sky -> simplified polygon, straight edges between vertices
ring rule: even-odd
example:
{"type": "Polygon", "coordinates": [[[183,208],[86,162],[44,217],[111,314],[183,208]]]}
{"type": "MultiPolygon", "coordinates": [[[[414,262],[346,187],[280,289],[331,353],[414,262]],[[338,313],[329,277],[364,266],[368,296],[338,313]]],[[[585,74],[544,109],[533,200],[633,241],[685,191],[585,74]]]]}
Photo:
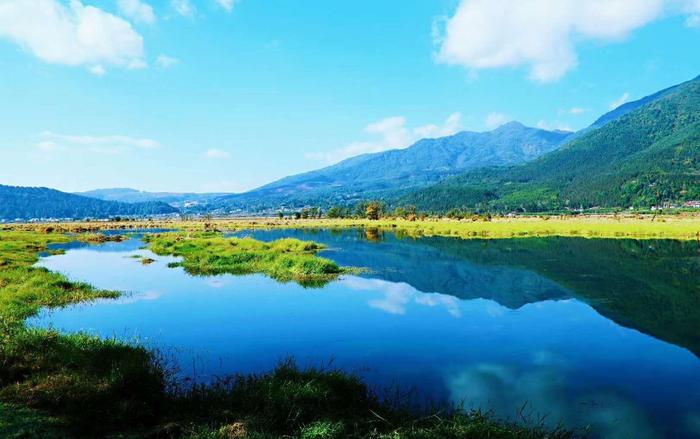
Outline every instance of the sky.
{"type": "Polygon", "coordinates": [[[512,120],[546,129],[580,130],[614,107],[700,75],[700,0],[381,0],[0,0],[0,184],[50,187],[71,192],[118,186],[154,191],[241,192],[285,176],[319,168],[357,154],[406,147],[420,138],[446,136],[462,130],[486,131],[512,120]]]}

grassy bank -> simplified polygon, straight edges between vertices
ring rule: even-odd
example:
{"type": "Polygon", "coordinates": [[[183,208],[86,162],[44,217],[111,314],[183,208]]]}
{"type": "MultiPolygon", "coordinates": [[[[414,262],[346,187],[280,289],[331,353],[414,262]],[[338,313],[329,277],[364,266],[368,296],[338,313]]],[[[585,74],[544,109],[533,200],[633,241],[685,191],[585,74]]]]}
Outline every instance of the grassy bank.
{"type": "Polygon", "coordinates": [[[181,265],[190,274],[201,275],[262,273],[282,282],[294,281],[306,285],[322,284],[334,279],[349,269],[341,269],[335,262],[315,255],[324,246],[311,242],[305,242],[294,239],[284,239],[268,243],[262,242],[247,238],[226,238],[216,232],[181,232],[149,235],[145,238],[153,252],[160,255],[170,255],[182,257],[181,265]]]}
{"type": "MultiPolygon", "coordinates": [[[[40,307],[49,306],[59,306],[102,297],[116,297],[119,293],[106,291],[98,291],[86,284],[70,282],[63,276],[45,269],[32,267],[37,260],[39,252],[47,251],[49,244],[65,243],[76,239],[62,234],[19,231],[5,231],[0,233],[0,299],[0,341],[5,343],[17,328],[21,328],[25,319],[37,312],[40,307]]],[[[79,239],[90,241],[95,239],[94,235],[82,235],[79,239]]]]}
{"type": "MultiPolygon", "coordinates": [[[[196,438],[371,438],[508,438],[571,437],[570,433],[559,431],[549,432],[536,425],[524,427],[497,421],[477,413],[450,412],[443,414],[415,410],[402,400],[381,401],[357,378],[338,371],[300,370],[289,361],[266,374],[251,376],[230,376],[210,385],[191,385],[177,381],[155,352],[114,340],[104,340],[81,334],[67,335],[48,330],[27,329],[24,321],[43,307],[55,307],[86,300],[115,297],[119,293],[98,290],[33,265],[50,244],[79,239],[98,242],[103,239],[92,235],[67,237],[55,230],[38,229],[30,230],[0,231],[0,316],[3,325],[0,343],[0,437],[17,438],[111,437],[196,438]]],[[[307,262],[317,248],[298,241],[264,247],[248,241],[233,246],[223,238],[207,235],[194,237],[189,244],[174,233],[153,238],[151,244],[155,250],[180,255],[194,267],[217,270],[231,267],[236,258],[222,249],[240,245],[256,252],[277,251],[295,257],[290,272],[308,276],[307,262]],[[226,255],[220,265],[216,257],[220,250],[226,255]]],[[[326,276],[329,265],[313,264],[326,276]]]]}
{"type": "MultiPolygon", "coordinates": [[[[216,227],[225,229],[266,228],[371,228],[400,231],[411,236],[445,236],[466,239],[501,239],[554,236],[565,237],[645,239],[669,239],[692,240],[700,239],[700,216],[584,216],[576,217],[539,217],[495,218],[488,220],[465,220],[431,219],[412,221],[401,219],[380,219],[375,221],[364,219],[319,219],[297,220],[260,219],[234,220],[220,220],[214,223],[216,227]]],[[[194,223],[184,227],[197,227],[194,223]]]]}
{"type": "Polygon", "coordinates": [[[466,239],[500,239],[555,236],[570,237],[648,239],[666,239],[695,240],[700,239],[700,215],[689,214],[667,215],[625,215],[542,216],[494,217],[489,220],[475,218],[459,220],[442,218],[429,218],[413,221],[397,218],[383,218],[378,220],[358,219],[300,219],[254,218],[226,218],[206,220],[180,220],[117,222],[80,222],[53,224],[9,224],[0,227],[15,230],[35,230],[49,227],[62,232],[83,232],[107,229],[172,228],[194,231],[215,230],[229,231],[254,228],[372,228],[400,230],[407,234],[415,236],[448,236],[466,239]]]}

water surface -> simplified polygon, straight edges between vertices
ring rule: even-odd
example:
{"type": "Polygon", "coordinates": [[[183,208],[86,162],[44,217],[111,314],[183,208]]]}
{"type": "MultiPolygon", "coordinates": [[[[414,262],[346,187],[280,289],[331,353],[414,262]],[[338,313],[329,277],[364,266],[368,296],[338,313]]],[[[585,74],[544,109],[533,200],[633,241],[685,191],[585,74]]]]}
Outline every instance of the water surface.
{"type": "Polygon", "coordinates": [[[479,407],[509,419],[544,417],[547,424],[590,429],[599,437],[698,437],[700,431],[700,251],[696,242],[565,239],[561,238],[473,241],[442,238],[413,238],[370,230],[320,231],[277,230],[238,233],[264,240],[290,236],[322,242],[329,247],[321,254],[343,265],[367,267],[368,271],[359,276],[346,276],[321,288],[307,289],[293,283],[280,284],[262,275],[194,277],[166,264],[177,259],[157,256],[141,248],[138,237],[120,243],[70,248],[65,254],[41,258],[40,265],[102,288],[131,292],[125,297],[45,312],[31,322],[35,325],[123,338],[166,350],[178,364],[181,373],[203,381],[228,373],[266,371],[286,356],[293,356],[301,366],[330,364],[358,374],[377,389],[392,387],[414,390],[420,398],[479,407]],[[134,254],[157,259],[152,265],[142,265],[134,254]]]}

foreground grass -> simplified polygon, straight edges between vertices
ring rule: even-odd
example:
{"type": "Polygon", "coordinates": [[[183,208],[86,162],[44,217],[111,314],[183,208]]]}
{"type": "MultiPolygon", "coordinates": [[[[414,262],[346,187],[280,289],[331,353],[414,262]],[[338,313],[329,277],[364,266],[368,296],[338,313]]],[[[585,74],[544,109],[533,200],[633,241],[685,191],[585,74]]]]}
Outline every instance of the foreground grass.
{"type": "Polygon", "coordinates": [[[58,231],[71,232],[86,232],[108,229],[172,228],[193,231],[216,230],[229,231],[256,228],[374,228],[400,230],[412,236],[448,236],[469,239],[477,238],[498,239],[557,236],[569,237],[700,240],[700,215],[685,213],[674,215],[635,215],[631,214],[609,215],[494,217],[488,221],[481,219],[474,220],[470,219],[458,220],[431,218],[413,221],[397,218],[385,218],[375,221],[364,219],[305,219],[300,220],[267,218],[226,218],[210,220],[173,220],[117,222],[81,222],[54,224],[15,224],[0,226],[11,230],[40,230],[48,227],[58,231]]]}
{"type": "Polygon", "coordinates": [[[183,261],[179,265],[183,266],[188,273],[198,275],[213,275],[225,273],[240,274],[262,273],[282,282],[295,281],[304,285],[315,285],[330,281],[347,270],[339,267],[335,262],[315,255],[324,246],[311,242],[306,242],[294,239],[283,239],[269,243],[262,242],[247,238],[226,238],[218,233],[209,232],[189,233],[184,232],[147,235],[145,239],[153,252],[160,255],[170,255],[182,257],[183,261]]]}
{"type": "MultiPolygon", "coordinates": [[[[114,340],[105,340],[82,334],[64,335],[54,331],[28,329],[23,320],[37,313],[40,307],[55,307],[86,300],[114,297],[119,293],[96,290],[85,284],[71,282],[59,274],[33,266],[40,252],[47,251],[48,245],[76,239],[45,229],[0,231],[0,312],[2,335],[0,342],[0,437],[19,438],[117,437],[190,438],[273,438],[284,437],[309,439],[356,438],[562,438],[573,436],[565,431],[547,431],[539,425],[521,426],[495,420],[482,414],[453,411],[441,416],[412,408],[403,401],[380,400],[356,377],[334,370],[300,370],[290,361],[265,374],[227,377],[209,385],[190,385],[176,380],[156,352],[114,340]]],[[[324,275],[338,268],[321,263],[306,266],[317,248],[295,240],[265,246],[245,240],[230,241],[214,235],[195,236],[189,243],[174,233],[153,238],[151,245],[168,253],[182,254],[184,261],[190,260],[195,268],[204,271],[230,268],[239,253],[230,253],[229,247],[243,247],[254,252],[270,253],[271,249],[294,258],[287,272],[305,278],[318,269],[324,275]],[[223,252],[223,263],[216,257],[219,251],[223,252]]],[[[87,234],[78,239],[100,242],[102,238],[87,234]]],[[[275,258],[256,267],[262,270],[267,262],[277,266],[275,258]]]]}

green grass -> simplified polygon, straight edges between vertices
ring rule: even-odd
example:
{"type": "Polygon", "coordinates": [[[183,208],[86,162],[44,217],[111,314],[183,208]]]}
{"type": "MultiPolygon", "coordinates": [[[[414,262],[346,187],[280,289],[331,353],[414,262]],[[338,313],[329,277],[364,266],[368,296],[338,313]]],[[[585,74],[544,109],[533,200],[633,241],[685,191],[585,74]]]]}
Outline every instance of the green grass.
{"type": "Polygon", "coordinates": [[[97,298],[114,298],[120,293],[109,291],[99,291],[83,283],[71,282],[63,276],[31,265],[37,262],[39,253],[47,250],[49,244],[67,242],[76,238],[58,234],[16,231],[0,232],[0,305],[0,342],[6,343],[8,337],[13,331],[22,326],[25,319],[35,314],[41,307],[52,306],[64,306],[71,303],[93,300],[97,298]]]}
{"type": "Polygon", "coordinates": [[[335,262],[314,255],[324,247],[319,244],[292,239],[283,239],[268,243],[262,242],[248,238],[225,238],[218,233],[208,232],[189,233],[185,232],[177,233],[169,233],[149,235],[145,238],[153,252],[160,255],[170,255],[182,257],[181,265],[188,273],[198,275],[213,275],[226,273],[235,274],[245,274],[260,273],[282,282],[295,281],[304,285],[317,285],[334,279],[339,275],[350,270],[338,266],[335,262]]]}
{"type": "MultiPolygon", "coordinates": [[[[404,401],[381,401],[356,377],[336,370],[298,369],[291,360],[264,374],[229,376],[209,385],[194,385],[175,378],[156,352],[116,340],[27,328],[24,321],[43,307],[56,307],[87,300],[116,297],[118,292],[96,290],[86,284],[71,282],[59,274],[32,266],[49,244],[79,239],[101,242],[101,238],[93,236],[71,236],[38,230],[0,231],[0,316],[3,325],[0,343],[0,437],[16,438],[129,437],[184,438],[395,438],[572,438],[571,433],[559,430],[547,431],[538,425],[520,426],[499,421],[476,412],[449,411],[444,415],[414,409],[404,401]]],[[[341,273],[340,267],[316,261],[317,245],[291,240],[265,244],[249,240],[226,240],[217,235],[195,235],[189,241],[177,234],[167,234],[150,240],[154,249],[164,253],[182,255],[186,264],[190,260],[194,269],[206,272],[227,271],[242,253],[249,269],[282,279],[305,280],[341,273]]]]}
{"type": "Polygon", "coordinates": [[[61,439],[68,437],[63,424],[59,419],[47,415],[39,411],[7,404],[0,403],[0,437],[10,439],[30,438],[61,439]]]}

